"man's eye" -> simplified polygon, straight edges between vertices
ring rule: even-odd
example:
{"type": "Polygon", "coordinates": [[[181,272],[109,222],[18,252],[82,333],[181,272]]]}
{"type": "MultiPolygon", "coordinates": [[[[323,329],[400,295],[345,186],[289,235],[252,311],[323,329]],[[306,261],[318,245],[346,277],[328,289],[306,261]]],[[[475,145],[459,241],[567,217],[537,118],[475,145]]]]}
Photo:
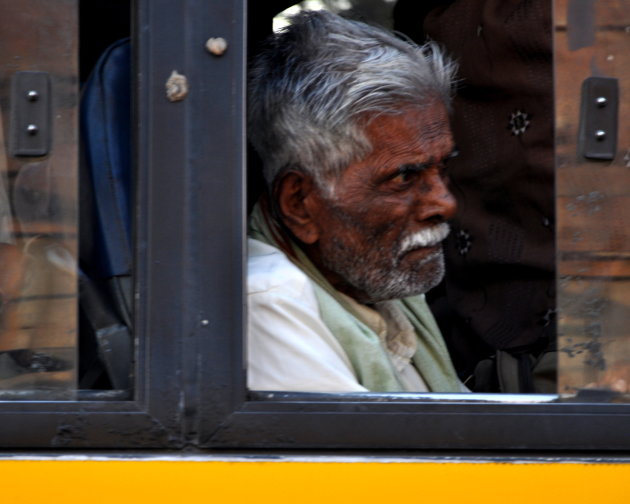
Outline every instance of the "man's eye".
{"type": "Polygon", "coordinates": [[[404,185],[410,183],[418,174],[424,170],[426,166],[421,164],[416,164],[412,165],[404,165],[399,168],[397,173],[390,177],[389,182],[395,185],[395,184],[404,185]]]}
{"type": "Polygon", "coordinates": [[[400,172],[389,180],[395,184],[403,184],[407,183],[411,181],[415,173],[414,172],[406,171],[402,171],[404,172],[400,172]]]}

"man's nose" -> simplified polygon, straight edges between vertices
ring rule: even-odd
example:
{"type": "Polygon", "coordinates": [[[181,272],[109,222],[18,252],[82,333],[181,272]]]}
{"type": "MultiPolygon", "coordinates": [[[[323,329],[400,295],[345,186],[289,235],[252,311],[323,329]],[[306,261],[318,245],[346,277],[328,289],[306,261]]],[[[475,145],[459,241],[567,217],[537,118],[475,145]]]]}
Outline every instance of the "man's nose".
{"type": "Polygon", "coordinates": [[[423,185],[419,195],[419,201],[417,207],[417,215],[418,219],[423,221],[428,220],[443,221],[452,219],[455,215],[457,208],[457,203],[455,198],[449,189],[447,180],[442,174],[440,169],[436,167],[431,167],[426,171],[422,181],[423,185]]]}

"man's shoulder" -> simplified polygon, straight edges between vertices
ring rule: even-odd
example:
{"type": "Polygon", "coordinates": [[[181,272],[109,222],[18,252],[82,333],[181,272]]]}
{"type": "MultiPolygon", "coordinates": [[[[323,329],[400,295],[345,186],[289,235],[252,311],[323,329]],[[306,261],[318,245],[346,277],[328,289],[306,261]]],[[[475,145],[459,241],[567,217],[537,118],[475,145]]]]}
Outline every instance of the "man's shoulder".
{"type": "Polygon", "coordinates": [[[254,294],[262,292],[280,291],[298,293],[303,292],[306,286],[311,286],[307,275],[299,268],[279,249],[253,238],[248,238],[248,270],[247,274],[248,284],[248,294],[254,294]]]}

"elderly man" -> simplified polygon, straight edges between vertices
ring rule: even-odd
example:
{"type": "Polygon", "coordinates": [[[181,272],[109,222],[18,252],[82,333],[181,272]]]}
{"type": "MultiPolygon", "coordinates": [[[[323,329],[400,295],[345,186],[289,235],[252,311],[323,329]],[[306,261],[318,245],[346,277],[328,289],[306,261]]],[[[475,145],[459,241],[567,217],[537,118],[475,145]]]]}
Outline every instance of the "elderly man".
{"type": "Polygon", "coordinates": [[[383,392],[458,392],[464,390],[454,370],[442,338],[422,295],[440,281],[444,273],[441,243],[450,231],[446,221],[453,216],[457,205],[447,186],[446,162],[455,152],[447,118],[454,68],[434,44],[418,47],[375,28],[322,11],[299,14],[288,29],[274,37],[252,65],[250,89],[249,137],[262,160],[267,191],[254,209],[250,222],[248,289],[248,384],[251,389],[332,392],[378,391],[383,392]]]}

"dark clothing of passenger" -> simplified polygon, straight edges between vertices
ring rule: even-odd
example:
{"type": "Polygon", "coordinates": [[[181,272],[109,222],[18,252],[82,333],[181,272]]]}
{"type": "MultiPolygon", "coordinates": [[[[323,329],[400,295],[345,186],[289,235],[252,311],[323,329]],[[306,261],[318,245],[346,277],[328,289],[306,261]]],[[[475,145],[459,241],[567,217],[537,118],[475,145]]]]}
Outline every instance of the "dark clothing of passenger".
{"type": "Polygon", "coordinates": [[[459,210],[446,245],[446,278],[442,285],[430,293],[430,301],[462,381],[477,370],[477,383],[466,382],[476,391],[553,392],[553,376],[546,386],[534,386],[531,366],[541,354],[555,344],[554,206],[553,109],[551,2],[547,0],[437,0],[431,1],[399,0],[395,9],[395,28],[421,43],[426,35],[442,44],[458,62],[461,82],[455,99],[452,126],[460,155],[449,164],[453,192],[457,197],[459,210]],[[493,366],[496,350],[506,351],[516,360],[520,375],[518,390],[506,390],[510,385],[500,387],[496,377],[483,376],[483,370],[493,366]]]}

